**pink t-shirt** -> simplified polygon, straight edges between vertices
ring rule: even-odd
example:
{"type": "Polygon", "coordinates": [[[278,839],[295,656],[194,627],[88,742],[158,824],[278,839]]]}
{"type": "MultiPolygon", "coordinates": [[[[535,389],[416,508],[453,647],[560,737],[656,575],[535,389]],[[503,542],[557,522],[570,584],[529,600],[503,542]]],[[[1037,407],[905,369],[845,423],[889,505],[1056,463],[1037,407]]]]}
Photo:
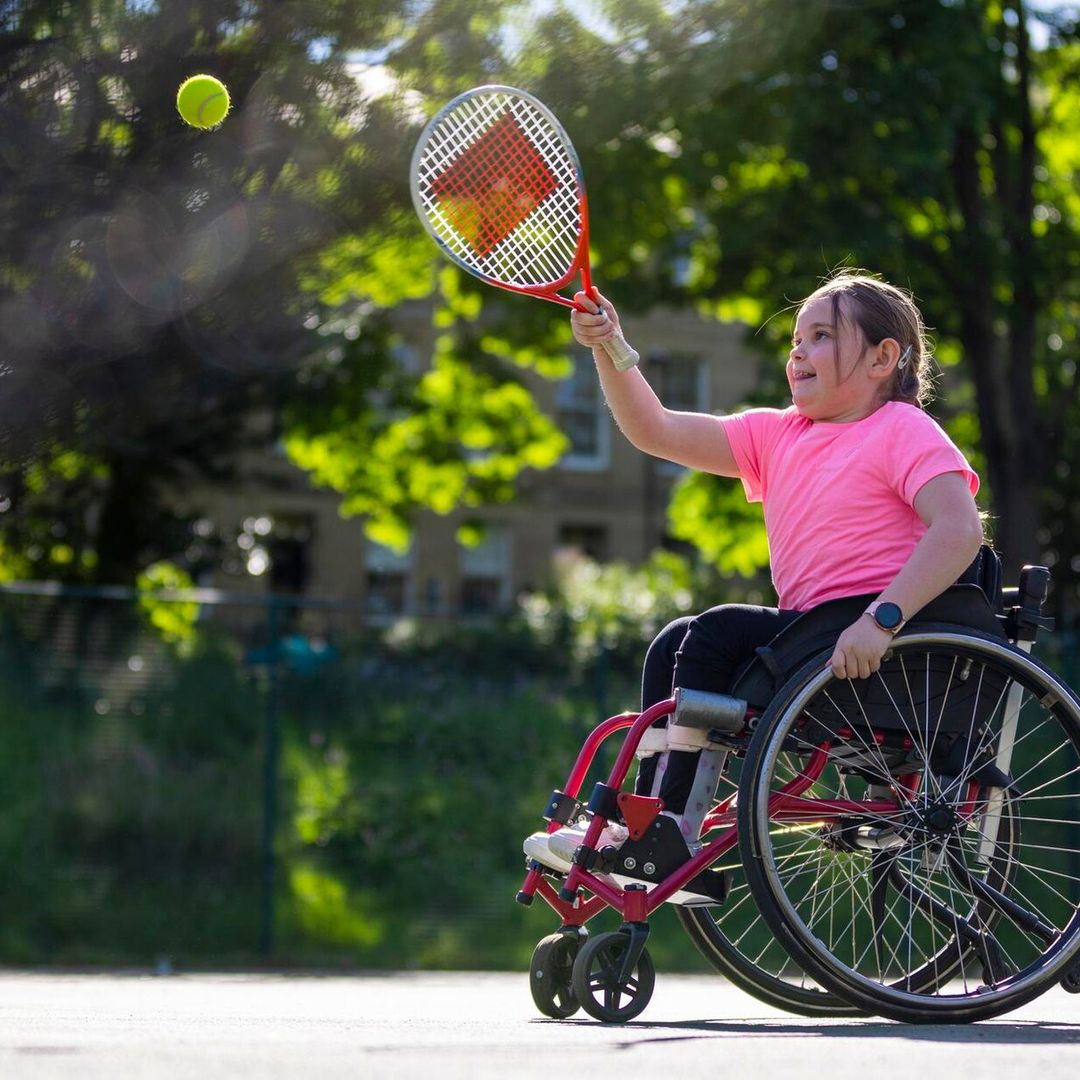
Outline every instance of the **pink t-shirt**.
{"type": "Polygon", "coordinates": [[[805,610],[831,599],[881,591],[890,583],[907,560],[927,528],[912,506],[919,489],[932,478],[948,472],[962,472],[973,495],[978,491],[979,478],[940,426],[917,406],[890,401],[862,420],[848,423],[813,422],[794,409],[753,409],[722,419],[749,501],[763,501],[773,579],[782,609],[805,610]]]}

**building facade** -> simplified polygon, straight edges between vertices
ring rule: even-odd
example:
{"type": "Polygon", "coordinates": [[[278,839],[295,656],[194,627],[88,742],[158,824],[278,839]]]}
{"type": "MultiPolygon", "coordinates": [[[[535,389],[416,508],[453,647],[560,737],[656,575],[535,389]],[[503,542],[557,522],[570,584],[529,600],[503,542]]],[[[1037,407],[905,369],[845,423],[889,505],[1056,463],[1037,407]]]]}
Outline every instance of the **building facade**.
{"type": "MultiPolygon", "coordinates": [[[[471,549],[457,543],[455,533],[465,515],[420,514],[409,551],[400,555],[365,538],[362,520],[341,518],[337,493],[314,488],[303,473],[280,455],[247,460],[242,479],[227,492],[207,492],[205,501],[215,522],[235,524],[240,542],[230,570],[207,584],[256,591],[290,592],[360,603],[374,622],[410,615],[451,619],[509,611],[519,593],[547,585],[557,556],[574,550],[599,561],[642,562],[654,549],[668,544],[666,509],[671,490],[682,469],[638,452],[618,431],[601,395],[590,353],[574,348],[572,377],[556,382],[537,379],[532,387],[542,408],[555,419],[572,444],[557,466],[545,471],[528,470],[517,480],[518,498],[512,504],[469,511],[468,518],[484,523],[485,540],[471,549]]],[[[742,327],[706,322],[688,311],[661,312],[640,320],[623,318],[626,336],[642,354],[642,369],[663,402],[674,409],[719,412],[737,405],[755,383],[756,362],[741,344],[742,327]]],[[[430,355],[430,320],[418,320],[412,340],[416,355],[430,355]]]]}

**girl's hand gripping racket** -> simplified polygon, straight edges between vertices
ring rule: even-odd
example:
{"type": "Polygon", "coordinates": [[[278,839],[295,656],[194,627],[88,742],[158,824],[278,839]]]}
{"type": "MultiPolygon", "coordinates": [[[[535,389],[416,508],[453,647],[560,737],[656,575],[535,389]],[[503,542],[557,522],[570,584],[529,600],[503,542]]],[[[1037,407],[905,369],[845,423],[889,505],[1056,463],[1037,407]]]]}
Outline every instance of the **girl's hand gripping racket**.
{"type": "MultiPolygon", "coordinates": [[[[494,85],[471,89],[451,101],[425,126],[412,157],[411,194],[422,224],[454,263],[489,284],[585,311],[559,292],[581,273],[583,291],[595,298],[589,268],[587,200],[581,168],[571,142],[555,116],[536,97],[518,89],[494,85]]],[[[628,370],[640,357],[618,333],[603,344],[618,370],[628,370]]]]}

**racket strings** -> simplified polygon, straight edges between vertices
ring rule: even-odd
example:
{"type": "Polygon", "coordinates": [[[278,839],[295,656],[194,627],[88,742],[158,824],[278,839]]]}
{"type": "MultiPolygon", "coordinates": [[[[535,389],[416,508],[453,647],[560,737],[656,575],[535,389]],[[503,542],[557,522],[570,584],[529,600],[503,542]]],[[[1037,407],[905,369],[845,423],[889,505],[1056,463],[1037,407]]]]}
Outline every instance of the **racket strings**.
{"type": "Polygon", "coordinates": [[[507,112],[442,172],[432,180],[432,194],[446,212],[449,223],[468,238],[473,249],[481,256],[486,255],[554,191],[558,182],[535,146],[529,140],[511,113],[507,112]]]}
{"type": "MultiPolygon", "coordinates": [[[[470,139],[469,147],[506,113],[507,102],[514,111],[519,145],[526,142],[533,148],[532,159],[553,162],[555,175],[561,172],[563,198],[549,201],[543,210],[528,217],[529,226],[515,233],[503,228],[500,239],[517,241],[504,244],[494,258],[483,258],[493,253],[491,245],[471,243],[463,251],[459,244],[456,254],[483,272],[526,283],[537,283],[561,277],[574,259],[579,223],[575,171],[556,133],[519,100],[480,100],[475,110],[464,109],[459,128],[462,138],[455,144],[453,124],[442,155],[444,161],[461,152],[457,148],[470,139]]],[[[549,190],[545,183],[545,194],[558,194],[559,189],[549,190]]],[[[512,185],[514,181],[503,176],[503,185],[512,185]]],[[[494,223],[488,231],[498,233],[498,225],[494,223]]],[[[453,226],[440,203],[448,225],[453,226]]],[[[507,167],[513,167],[515,162],[508,158],[507,167]]],[[[461,234],[460,239],[468,243],[469,237],[461,234]]],[[[553,170],[546,170],[544,176],[550,176],[553,170]]]]}
{"type": "Polygon", "coordinates": [[[580,181],[574,160],[558,131],[528,102],[503,93],[471,97],[439,120],[418,161],[417,192],[430,228],[455,260],[473,272],[510,284],[534,286],[556,281],[565,276],[574,264],[581,232],[580,181]]]}

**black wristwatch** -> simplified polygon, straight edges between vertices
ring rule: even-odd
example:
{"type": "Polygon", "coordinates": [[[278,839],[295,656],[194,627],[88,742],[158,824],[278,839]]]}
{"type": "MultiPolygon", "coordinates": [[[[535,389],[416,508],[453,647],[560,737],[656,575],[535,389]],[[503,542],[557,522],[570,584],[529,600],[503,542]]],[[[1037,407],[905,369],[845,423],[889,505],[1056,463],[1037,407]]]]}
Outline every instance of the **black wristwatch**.
{"type": "Polygon", "coordinates": [[[896,634],[903,625],[905,620],[902,610],[897,604],[890,602],[882,602],[878,601],[870,606],[865,613],[871,617],[878,627],[892,635],[896,634]]]}

